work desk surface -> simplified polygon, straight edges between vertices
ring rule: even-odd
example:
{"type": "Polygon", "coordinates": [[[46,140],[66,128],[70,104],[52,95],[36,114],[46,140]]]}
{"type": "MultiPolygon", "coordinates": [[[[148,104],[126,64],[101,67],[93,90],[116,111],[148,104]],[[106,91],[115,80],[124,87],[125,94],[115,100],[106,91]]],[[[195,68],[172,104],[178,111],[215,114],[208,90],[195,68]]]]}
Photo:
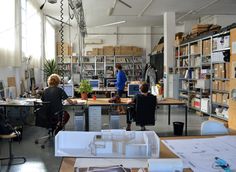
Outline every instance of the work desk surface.
{"type": "MultiPolygon", "coordinates": [[[[73,172],[74,170],[74,166],[76,158],[63,158],[59,172],[73,172]]],[[[173,153],[161,142],[160,143],[160,158],[177,158],[177,156],[173,153]]],[[[190,139],[195,138],[193,139],[200,138],[212,138],[215,136],[185,136],[181,137],[163,137],[159,138],[162,140],[166,140],[183,139],[190,139]]],[[[190,169],[185,169],[184,172],[192,172],[192,170],[190,169]]]]}

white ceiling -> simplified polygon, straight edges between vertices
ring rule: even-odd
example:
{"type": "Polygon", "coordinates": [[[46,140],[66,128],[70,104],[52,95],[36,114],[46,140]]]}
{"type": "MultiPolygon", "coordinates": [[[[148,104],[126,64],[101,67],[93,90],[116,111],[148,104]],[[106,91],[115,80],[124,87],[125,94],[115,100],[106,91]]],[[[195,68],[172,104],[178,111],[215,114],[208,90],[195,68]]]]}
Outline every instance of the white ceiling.
{"type": "MultiPolygon", "coordinates": [[[[236,15],[236,0],[153,0],[150,6],[146,10],[140,18],[139,15],[144,8],[151,0],[122,0],[124,1],[132,6],[132,8],[129,8],[123,4],[117,1],[112,15],[110,17],[108,14],[109,9],[113,6],[115,0],[82,0],[85,14],[85,19],[87,27],[99,26],[102,25],[119,21],[125,20],[127,22],[118,26],[163,26],[163,16],[164,12],[172,11],[176,12],[176,19],[181,18],[180,22],[187,20],[196,19],[203,16],[208,15],[236,15]],[[180,16],[185,16],[183,18],[180,16]]],[[[60,17],[60,0],[55,4],[46,3],[43,9],[44,13],[59,19],[60,17]]],[[[68,1],[64,1],[64,21],[68,21],[68,1]]],[[[45,0],[37,0],[40,6],[45,0]]],[[[55,23],[59,24],[58,22],[55,23]]]]}

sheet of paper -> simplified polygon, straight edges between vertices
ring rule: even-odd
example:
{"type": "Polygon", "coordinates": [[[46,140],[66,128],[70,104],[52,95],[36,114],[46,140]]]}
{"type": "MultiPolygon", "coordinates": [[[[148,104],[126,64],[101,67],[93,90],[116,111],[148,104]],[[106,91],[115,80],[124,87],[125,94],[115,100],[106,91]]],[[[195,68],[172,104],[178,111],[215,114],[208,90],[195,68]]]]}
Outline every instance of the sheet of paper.
{"type": "MultiPolygon", "coordinates": [[[[201,172],[205,171],[210,172],[218,172],[222,170],[220,168],[216,166],[215,161],[215,157],[218,157],[224,159],[230,166],[232,170],[236,170],[236,149],[233,145],[234,141],[231,145],[230,141],[226,142],[225,143],[223,138],[211,138],[207,139],[203,138],[205,139],[192,139],[170,140],[163,140],[162,142],[174,153],[183,160],[185,169],[186,168],[190,168],[196,172],[201,172]]],[[[234,140],[233,137],[232,140],[234,140]]]]}

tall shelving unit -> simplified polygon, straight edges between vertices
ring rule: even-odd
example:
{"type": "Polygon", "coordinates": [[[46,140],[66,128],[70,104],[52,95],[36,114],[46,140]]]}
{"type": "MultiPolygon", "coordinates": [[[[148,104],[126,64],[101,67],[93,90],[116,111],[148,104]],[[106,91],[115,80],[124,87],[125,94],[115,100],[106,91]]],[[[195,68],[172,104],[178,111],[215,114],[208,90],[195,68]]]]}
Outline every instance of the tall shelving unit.
{"type": "Polygon", "coordinates": [[[229,41],[230,37],[230,33],[231,32],[227,31],[212,36],[212,53],[211,58],[212,78],[212,84],[211,88],[212,102],[211,101],[212,106],[211,107],[212,111],[211,115],[222,119],[227,120],[227,119],[228,118],[223,115],[216,114],[216,111],[227,110],[228,108],[227,101],[229,97],[229,62],[225,62],[224,59],[223,52],[230,51],[230,43],[229,41]]]}
{"type": "Polygon", "coordinates": [[[105,56],[101,55],[99,56],[84,56],[83,55],[81,64],[82,70],[82,78],[85,79],[91,79],[93,75],[98,75],[99,79],[103,79],[101,78],[105,77],[109,78],[110,77],[115,77],[115,65],[119,63],[120,64],[122,65],[122,69],[126,74],[127,78],[129,81],[134,80],[139,80],[142,78],[143,68],[144,61],[143,57],[139,56],[122,55],[110,56],[105,56]]]}
{"type": "Polygon", "coordinates": [[[227,100],[229,96],[229,73],[228,75],[229,67],[229,62],[225,62],[223,52],[230,51],[229,39],[230,35],[228,31],[213,35],[214,34],[209,33],[208,35],[199,37],[187,42],[180,44],[176,49],[176,65],[177,71],[179,75],[179,98],[187,102],[189,109],[193,109],[202,113],[222,119],[227,120],[227,117],[226,117],[220,113],[216,113],[216,111],[227,110],[228,106],[227,104],[227,100]]]}
{"type": "Polygon", "coordinates": [[[72,78],[73,74],[79,73],[79,67],[78,65],[79,59],[77,55],[64,55],[64,61],[62,65],[61,60],[61,55],[58,55],[57,58],[57,63],[59,67],[59,69],[63,69],[64,73],[64,76],[69,76],[67,77],[72,78]]]}

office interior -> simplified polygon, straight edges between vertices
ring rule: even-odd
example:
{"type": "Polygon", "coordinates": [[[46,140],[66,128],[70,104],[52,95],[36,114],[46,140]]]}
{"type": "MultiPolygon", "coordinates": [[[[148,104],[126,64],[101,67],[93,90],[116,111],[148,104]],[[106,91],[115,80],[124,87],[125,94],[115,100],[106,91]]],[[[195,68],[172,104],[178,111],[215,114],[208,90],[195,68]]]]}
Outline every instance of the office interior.
{"type": "MultiPolygon", "coordinates": [[[[57,73],[61,76],[62,81],[59,86],[64,89],[68,96],[76,101],[75,106],[65,106],[65,110],[69,112],[71,118],[62,130],[69,131],[100,131],[106,129],[119,129],[126,130],[127,105],[124,105],[124,111],[120,112],[117,107],[110,104],[92,106],[101,100],[108,102],[116,93],[116,64],[120,64],[127,78],[125,90],[121,99],[122,103],[132,99],[136,94],[140,93],[139,88],[142,82],[147,82],[150,86],[149,93],[155,95],[157,100],[154,125],[146,127],[147,131],[154,131],[159,138],[163,139],[171,137],[175,139],[185,137],[190,139],[204,135],[216,135],[221,134],[234,135],[236,128],[236,66],[236,29],[235,12],[236,4],[235,0],[200,0],[196,1],[182,0],[122,0],[17,0],[3,0],[0,9],[0,16],[2,23],[0,27],[0,53],[1,57],[0,70],[0,114],[3,118],[7,119],[22,133],[20,141],[12,141],[12,150],[14,155],[25,157],[26,162],[18,165],[10,164],[0,159],[0,171],[64,171],[71,171],[70,167],[65,166],[66,159],[62,156],[55,156],[55,142],[54,137],[43,147],[39,144],[35,144],[36,139],[48,133],[47,128],[35,126],[35,119],[34,106],[28,107],[20,107],[15,105],[24,101],[40,99],[41,94],[47,86],[47,79],[50,74],[57,73]],[[87,97],[91,103],[86,107],[81,106],[81,93],[78,91],[82,80],[88,80],[93,90],[87,97]],[[213,131],[204,133],[202,125],[209,121],[217,123],[210,127],[213,131]],[[85,117],[86,112],[92,120],[86,124],[85,117]],[[14,106],[7,107],[8,102],[14,106]]],[[[8,157],[9,138],[5,138],[0,133],[0,157],[8,157]]],[[[140,131],[140,127],[133,122],[131,131],[140,131]]]]}

